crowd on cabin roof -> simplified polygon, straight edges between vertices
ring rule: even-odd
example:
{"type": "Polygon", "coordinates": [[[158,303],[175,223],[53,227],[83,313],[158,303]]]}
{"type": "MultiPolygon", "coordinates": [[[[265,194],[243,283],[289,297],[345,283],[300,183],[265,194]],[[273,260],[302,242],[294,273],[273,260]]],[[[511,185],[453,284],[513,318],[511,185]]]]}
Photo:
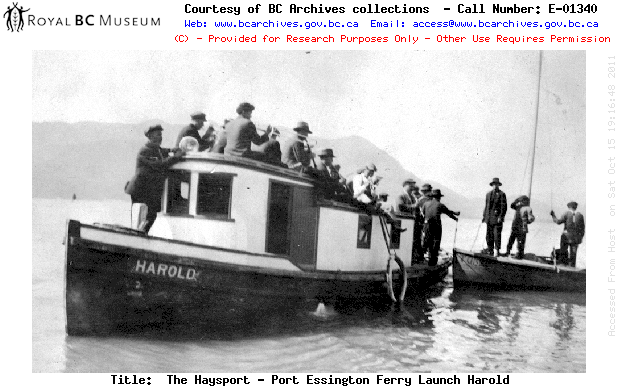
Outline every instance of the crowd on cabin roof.
{"type": "MultiPolygon", "coordinates": [[[[152,126],[145,130],[145,135],[150,141],[139,151],[135,176],[127,183],[125,191],[131,195],[132,203],[145,203],[148,207],[145,229],[147,234],[161,208],[161,194],[167,168],[182,158],[187,151],[209,152],[247,158],[308,174],[317,180],[322,196],[326,199],[348,203],[373,213],[382,215],[396,233],[404,232],[395,221],[395,211],[412,216],[414,220],[412,262],[423,262],[425,253],[429,252],[429,265],[436,265],[442,233],[441,215],[444,214],[458,222],[460,212],[451,210],[441,203],[442,192],[426,183],[420,188],[412,178],[403,181],[403,192],[396,198],[396,209],[386,201],[389,194],[376,192],[381,178],[376,174],[377,168],[374,163],[369,163],[347,179],[340,174],[340,166],[333,163],[335,156],[332,149],[326,147],[314,155],[306,138],[312,133],[307,122],[301,121],[293,128],[295,135],[280,145],[278,129],[268,126],[264,134],[260,136],[251,118],[255,107],[246,101],[236,108],[236,119],[226,120],[223,127],[218,131],[210,124],[201,136],[199,132],[207,121],[205,113],[197,112],[190,115],[192,121],[179,132],[173,149],[161,148],[163,128],[159,125],[152,126]]],[[[494,187],[487,195],[482,223],[487,223],[487,253],[498,257],[501,244],[501,233],[507,206],[505,194],[499,188],[502,184],[497,177],[489,184],[494,187]]],[[[585,227],[582,215],[576,211],[577,204],[571,201],[568,205],[570,210],[559,219],[551,212],[554,222],[566,225],[561,242],[561,254],[570,257],[570,264],[575,265],[577,247],[581,241],[585,227]]],[[[518,248],[516,258],[522,258],[528,226],[534,219],[527,196],[520,196],[510,206],[516,211],[506,255],[510,255],[511,248],[516,239],[518,248]]]]}

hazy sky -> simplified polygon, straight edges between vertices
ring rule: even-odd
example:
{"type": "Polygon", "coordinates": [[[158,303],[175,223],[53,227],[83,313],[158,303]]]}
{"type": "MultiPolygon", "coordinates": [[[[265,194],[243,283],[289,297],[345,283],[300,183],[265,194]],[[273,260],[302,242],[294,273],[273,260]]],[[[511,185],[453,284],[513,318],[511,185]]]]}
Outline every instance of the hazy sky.
{"type": "MultiPolygon", "coordinates": [[[[539,62],[538,51],[281,51],[129,51],[41,51],[33,53],[33,121],[93,121],[135,123],[154,118],[171,123],[188,123],[190,111],[203,110],[209,119],[219,122],[235,115],[234,110],[240,101],[250,101],[257,107],[253,117],[256,122],[290,126],[301,120],[307,121],[316,136],[333,138],[355,135],[363,136],[398,159],[402,165],[424,179],[435,180],[467,196],[482,196],[489,188],[488,184],[494,176],[499,176],[509,194],[524,193],[526,166],[534,130],[539,62]]],[[[585,51],[548,51],[543,53],[538,134],[533,195],[563,210],[568,199],[585,203],[585,113],[585,51]]]]}

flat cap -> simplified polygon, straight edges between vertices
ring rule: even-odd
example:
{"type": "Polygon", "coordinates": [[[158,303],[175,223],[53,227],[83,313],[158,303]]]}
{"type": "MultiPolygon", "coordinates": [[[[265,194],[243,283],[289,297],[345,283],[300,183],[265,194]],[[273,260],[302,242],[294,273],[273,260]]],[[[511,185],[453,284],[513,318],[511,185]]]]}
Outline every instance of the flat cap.
{"type": "Polygon", "coordinates": [[[196,111],[198,112],[195,112],[190,115],[191,119],[195,120],[199,120],[206,121],[206,115],[202,112],[196,111]]]}
{"type": "Polygon", "coordinates": [[[411,185],[415,185],[416,183],[417,182],[412,179],[407,179],[403,182],[403,186],[411,184],[411,185]]]}
{"type": "Polygon", "coordinates": [[[239,114],[241,114],[241,112],[248,111],[248,110],[251,111],[255,110],[255,107],[251,104],[247,102],[243,102],[237,107],[236,112],[239,114]]]}
{"type": "Polygon", "coordinates": [[[573,201],[572,201],[567,204],[567,207],[571,208],[575,208],[576,209],[578,205],[579,204],[573,201]]]}
{"type": "Polygon", "coordinates": [[[370,163],[365,167],[370,171],[377,171],[377,168],[374,163],[370,163]]]}
{"type": "Polygon", "coordinates": [[[430,184],[426,183],[427,184],[422,185],[421,191],[423,192],[427,192],[432,190],[432,186],[430,184]]]}
{"type": "Polygon", "coordinates": [[[163,131],[163,127],[159,124],[151,126],[144,131],[144,135],[148,137],[148,136],[151,132],[158,131],[163,131]]]}

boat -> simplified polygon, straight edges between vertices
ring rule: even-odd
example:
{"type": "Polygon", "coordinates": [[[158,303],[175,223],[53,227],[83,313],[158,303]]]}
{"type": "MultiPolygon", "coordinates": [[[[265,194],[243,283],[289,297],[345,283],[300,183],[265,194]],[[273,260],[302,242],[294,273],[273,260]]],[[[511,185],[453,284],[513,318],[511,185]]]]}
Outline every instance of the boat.
{"type": "Polygon", "coordinates": [[[547,290],[573,292],[586,292],[586,270],[554,263],[553,257],[547,257],[528,254],[521,260],[509,257],[497,257],[481,252],[476,252],[454,248],[453,253],[453,281],[455,287],[474,285],[478,285],[502,289],[547,290]]]}
{"type": "Polygon", "coordinates": [[[441,281],[447,274],[452,261],[446,253],[437,266],[411,263],[413,217],[398,213],[391,224],[386,223],[383,215],[355,204],[326,198],[322,193],[320,181],[304,173],[246,158],[204,152],[190,153],[168,169],[162,196],[162,209],[148,235],[137,229],[144,211],[132,211],[132,228],[103,224],[85,224],[73,219],[66,223],[66,328],[68,335],[97,335],[136,325],[145,325],[168,320],[170,316],[206,316],[215,321],[220,311],[241,311],[246,308],[278,308],[300,301],[323,303],[391,303],[420,292],[441,281]]]}
{"type": "MultiPolygon", "coordinates": [[[[521,259],[506,257],[495,257],[484,251],[480,252],[455,248],[453,250],[453,276],[454,286],[479,285],[496,288],[507,289],[523,289],[565,291],[572,292],[586,292],[586,270],[572,267],[558,263],[555,256],[555,248],[550,256],[527,254],[521,259]]],[[[536,102],[536,116],[530,163],[530,174],[528,196],[531,200],[531,189],[532,185],[538,117],[538,102],[540,90],[540,78],[542,67],[542,52],[540,52],[539,65],[538,92],[536,102]]]]}

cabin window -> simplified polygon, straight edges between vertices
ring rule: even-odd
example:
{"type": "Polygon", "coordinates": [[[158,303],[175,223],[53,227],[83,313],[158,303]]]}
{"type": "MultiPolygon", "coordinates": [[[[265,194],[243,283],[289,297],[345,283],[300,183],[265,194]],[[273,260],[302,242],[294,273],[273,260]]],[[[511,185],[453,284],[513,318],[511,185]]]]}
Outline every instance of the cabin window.
{"type": "Polygon", "coordinates": [[[185,215],[189,214],[190,179],[191,175],[189,171],[179,171],[171,170],[168,175],[168,187],[166,212],[169,214],[178,215],[185,215]]]}
{"type": "Polygon", "coordinates": [[[230,211],[233,175],[211,174],[199,174],[198,182],[196,214],[208,217],[230,219],[230,211]]]}
{"type": "Polygon", "coordinates": [[[370,249],[371,245],[372,219],[372,216],[366,215],[359,215],[358,222],[357,248],[370,249]]]}
{"type": "Polygon", "coordinates": [[[401,220],[394,220],[390,227],[390,237],[391,247],[395,249],[399,249],[400,247],[401,225],[402,224],[401,220]]]}

